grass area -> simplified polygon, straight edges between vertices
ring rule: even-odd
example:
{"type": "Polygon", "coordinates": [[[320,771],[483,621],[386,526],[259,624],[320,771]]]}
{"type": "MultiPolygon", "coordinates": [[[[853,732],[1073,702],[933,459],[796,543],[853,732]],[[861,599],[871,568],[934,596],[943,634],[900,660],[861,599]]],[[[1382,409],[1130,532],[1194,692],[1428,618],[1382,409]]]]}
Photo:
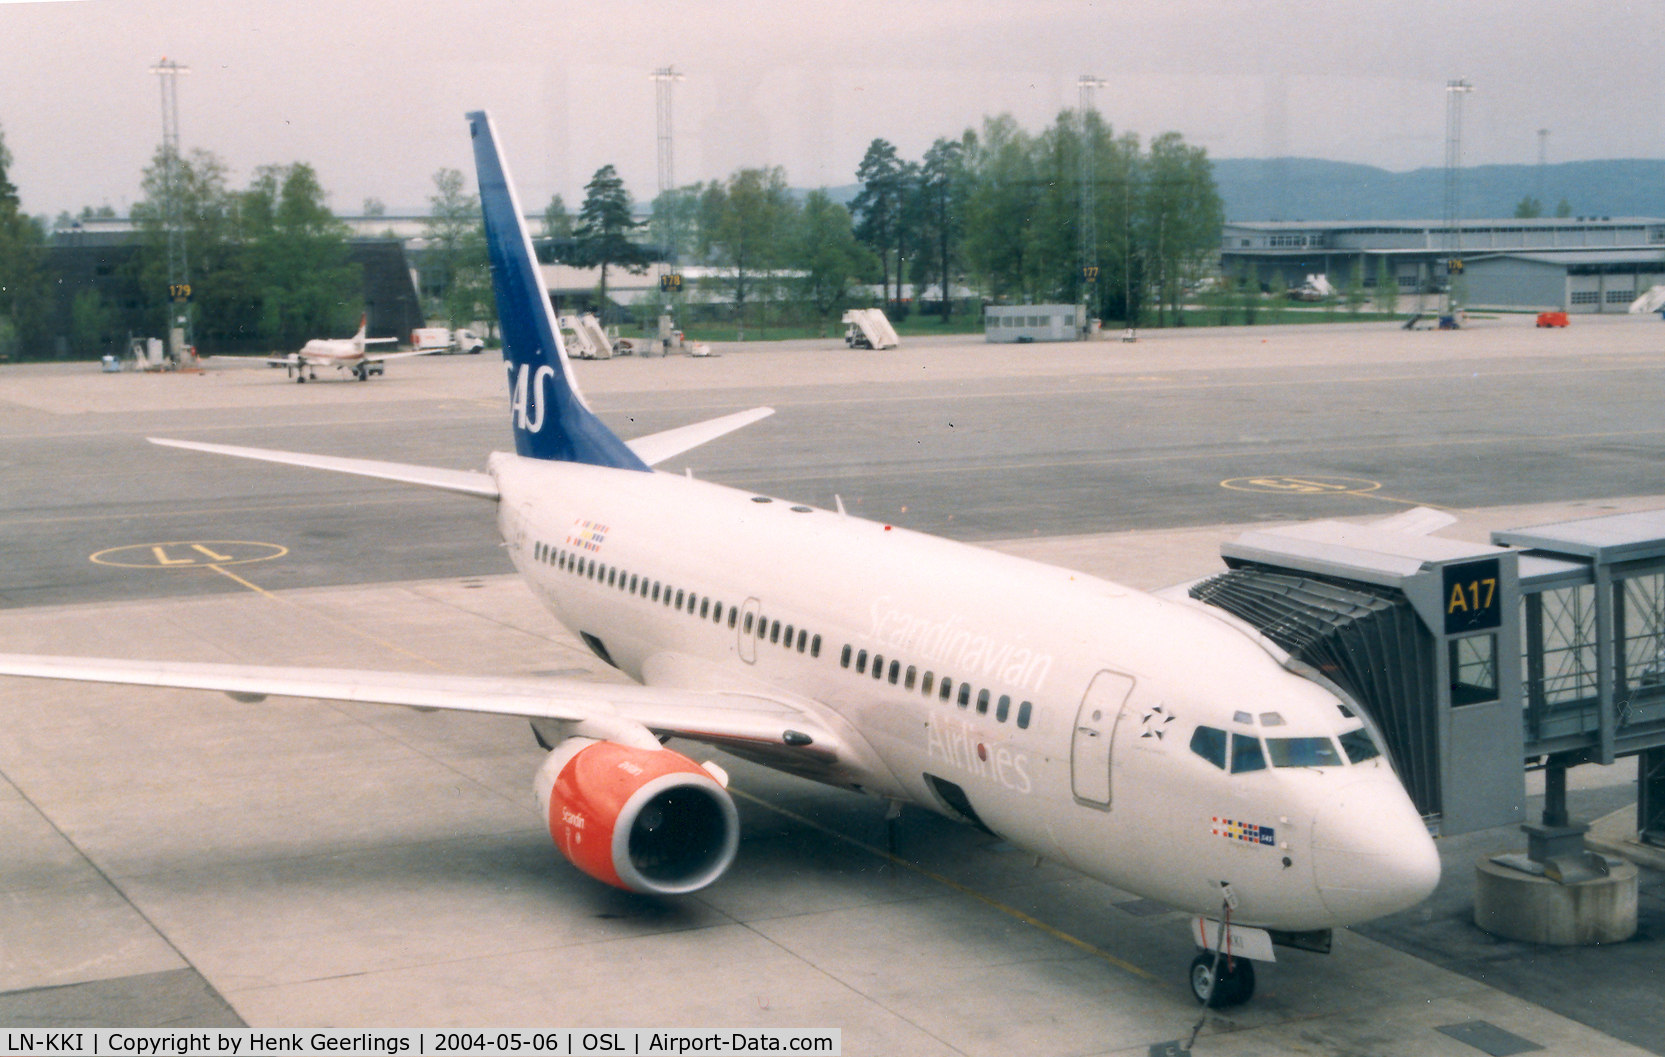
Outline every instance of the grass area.
{"type": "MultiPolygon", "coordinates": [[[[1262,307],[1256,309],[1252,324],[1246,324],[1242,308],[1186,308],[1182,313],[1182,326],[1258,326],[1299,324],[1400,322],[1412,315],[1412,311],[1384,312],[1371,311],[1349,312],[1344,308],[1328,309],[1308,306],[1262,307]]],[[[980,336],[983,332],[982,317],[975,313],[958,313],[945,326],[938,317],[912,315],[893,325],[902,338],[949,334],[980,336]]],[[[834,321],[823,328],[817,324],[746,325],[743,340],[760,341],[822,338],[836,340],[842,339],[843,325],[834,321]]],[[[695,323],[685,330],[689,341],[728,342],[739,340],[735,325],[731,323],[695,323]]],[[[1102,325],[1106,333],[1117,333],[1125,328],[1125,323],[1107,319],[1102,325]]],[[[1147,320],[1140,329],[1155,329],[1154,320],[1147,320]]]]}
{"type": "MultiPolygon", "coordinates": [[[[981,315],[963,313],[954,315],[946,326],[935,316],[912,315],[893,325],[900,337],[917,337],[945,334],[981,335],[983,331],[981,315]]],[[[824,327],[817,323],[765,325],[748,323],[744,332],[744,341],[760,341],[825,338],[842,341],[845,326],[834,318],[824,327]]],[[[694,323],[685,328],[685,336],[689,341],[726,342],[739,340],[736,327],[732,322],[717,323],[694,323]]]]}

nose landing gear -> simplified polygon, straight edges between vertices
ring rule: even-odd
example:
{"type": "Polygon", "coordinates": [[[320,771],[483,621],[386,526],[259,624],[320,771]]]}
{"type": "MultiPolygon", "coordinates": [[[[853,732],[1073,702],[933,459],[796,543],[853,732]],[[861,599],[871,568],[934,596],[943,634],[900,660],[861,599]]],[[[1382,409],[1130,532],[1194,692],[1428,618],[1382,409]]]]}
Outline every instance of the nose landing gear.
{"type": "Polygon", "coordinates": [[[1220,951],[1199,953],[1191,964],[1189,978],[1192,991],[1197,1000],[1208,1008],[1225,1008],[1246,1003],[1253,995],[1255,980],[1253,962],[1244,957],[1229,957],[1220,951]]]}

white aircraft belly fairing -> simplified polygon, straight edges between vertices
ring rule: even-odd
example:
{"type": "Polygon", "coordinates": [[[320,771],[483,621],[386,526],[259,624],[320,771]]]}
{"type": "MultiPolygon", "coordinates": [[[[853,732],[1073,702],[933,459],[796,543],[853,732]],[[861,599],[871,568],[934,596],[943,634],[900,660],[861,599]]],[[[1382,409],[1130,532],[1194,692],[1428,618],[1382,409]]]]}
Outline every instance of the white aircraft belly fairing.
{"type": "MultiPolygon", "coordinates": [[[[0,673],[506,713],[552,720],[560,736],[534,782],[541,811],[562,854],[599,880],[640,891],[678,894],[716,881],[733,858],[739,827],[721,770],[662,747],[660,737],[677,734],[797,774],[962,819],[1125,890],[1202,917],[1225,918],[1259,958],[1256,936],[1320,931],[1390,913],[1424,899],[1439,878],[1438,855],[1412,804],[1360,718],[1331,690],[1290,670],[1262,638],[1220,615],[1077,573],[825,510],[649,469],[654,464],[770,413],[759,408],[624,443],[590,413],[573,379],[489,117],[469,115],[502,328],[515,453],[493,453],[486,474],[166,440],[176,447],[392,479],[496,500],[507,551],[536,596],[598,655],[642,685],[605,686],[560,679],[511,679],[0,655],[0,673]]],[[[1192,975],[1202,999],[1243,1000],[1250,985],[1242,979],[1214,995],[1211,973],[1192,975]]]]}

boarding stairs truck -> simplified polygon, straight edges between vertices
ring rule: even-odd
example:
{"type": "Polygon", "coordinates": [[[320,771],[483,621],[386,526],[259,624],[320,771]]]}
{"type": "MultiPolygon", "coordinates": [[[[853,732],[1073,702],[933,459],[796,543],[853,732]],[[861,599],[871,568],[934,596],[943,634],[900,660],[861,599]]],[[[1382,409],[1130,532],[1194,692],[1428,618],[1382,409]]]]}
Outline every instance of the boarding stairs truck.
{"type": "Polygon", "coordinates": [[[579,316],[568,315],[560,317],[560,325],[563,330],[563,337],[568,340],[568,353],[584,359],[611,359],[614,353],[614,343],[595,315],[587,313],[579,316]]]}
{"type": "Polygon", "coordinates": [[[899,338],[882,309],[847,309],[841,320],[846,326],[845,341],[847,346],[854,348],[885,349],[899,346],[899,338]]]}

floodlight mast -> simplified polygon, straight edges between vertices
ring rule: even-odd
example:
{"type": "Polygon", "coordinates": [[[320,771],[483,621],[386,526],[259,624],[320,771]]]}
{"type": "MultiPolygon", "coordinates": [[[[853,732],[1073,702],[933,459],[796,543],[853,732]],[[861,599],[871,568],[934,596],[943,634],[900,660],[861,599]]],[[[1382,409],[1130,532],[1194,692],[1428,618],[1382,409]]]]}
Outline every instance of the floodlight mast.
{"type": "MultiPolygon", "coordinates": [[[[663,197],[675,188],[674,173],[672,92],[674,84],[686,78],[672,66],[658,67],[649,77],[656,83],[658,194],[667,210],[665,234],[668,244],[664,249],[668,258],[679,254],[680,235],[674,204],[663,197]]],[[[663,288],[668,270],[667,262],[662,260],[656,269],[663,288]]]]}
{"type": "Polygon", "coordinates": [[[175,363],[182,363],[191,337],[189,316],[190,282],[188,251],[183,228],[183,205],[180,194],[178,169],[180,154],[177,84],[178,76],[191,73],[191,68],[164,58],[148,71],[160,78],[163,139],[163,211],[167,237],[167,258],[169,319],[169,354],[175,363]]]}
{"type": "Polygon", "coordinates": [[[1079,148],[1080,218],[1079,223],[1082,290],[1081,298],[1086,314],[1091,315],[1098,308],[1098,245],[1096,231],[1096,152],[1089,134],[1088,112],[1094,109],[1094,89],[1107,86],[1107,81],[1089,74],[1078,77],[1078,119],[1080,131],[1079,148]]]}
{"type": "Polygon", "coordinates": [[[1462,97],[1474,89],[1465,79],[1459,78],[1446,82],[1447,100],[1445,175],[1445,224],[1448,234],[1448,306],[1454,310],[1458,301],[1457,286],[1462,274],[1460,218],[1459,176],[1461,165],[1462,114],[1462,97]]]}

